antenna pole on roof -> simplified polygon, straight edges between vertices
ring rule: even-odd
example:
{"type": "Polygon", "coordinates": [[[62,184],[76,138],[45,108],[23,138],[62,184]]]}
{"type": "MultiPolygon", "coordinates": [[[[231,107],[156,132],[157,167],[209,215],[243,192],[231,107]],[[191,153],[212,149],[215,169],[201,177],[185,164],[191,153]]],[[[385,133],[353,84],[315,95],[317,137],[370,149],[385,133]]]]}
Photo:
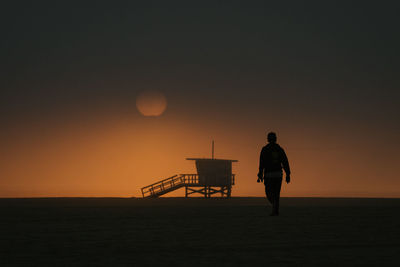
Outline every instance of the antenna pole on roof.
{"type": "Polygon", "coordinates": [[[214,159],[214,140],[212,140],[212,159],[214,159]]]}

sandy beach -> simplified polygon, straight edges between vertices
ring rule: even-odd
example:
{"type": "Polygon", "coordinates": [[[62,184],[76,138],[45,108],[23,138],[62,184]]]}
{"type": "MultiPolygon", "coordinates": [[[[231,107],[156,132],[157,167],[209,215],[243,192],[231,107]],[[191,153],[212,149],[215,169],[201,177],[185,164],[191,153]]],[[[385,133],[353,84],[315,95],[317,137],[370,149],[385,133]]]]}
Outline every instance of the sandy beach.
{"type": "Polygon", "coordinates": [[[261,264],[265,266],[332,266],[336,265],[349,266],[397,266],[400,262],[397,255],[400,250],[399,206],[400,199],[343,199],[313,198],[282,198],[281,217],[268,217],[270,209],[266,206],[264,198],[198,199],[170,198],[150,199],[96,198],[45,198],[43,199],[0,199],[1,223],[1,247],[0,254],[1,266],[154,266],[158,265],[195,266],[253,266],[261,264]]]}

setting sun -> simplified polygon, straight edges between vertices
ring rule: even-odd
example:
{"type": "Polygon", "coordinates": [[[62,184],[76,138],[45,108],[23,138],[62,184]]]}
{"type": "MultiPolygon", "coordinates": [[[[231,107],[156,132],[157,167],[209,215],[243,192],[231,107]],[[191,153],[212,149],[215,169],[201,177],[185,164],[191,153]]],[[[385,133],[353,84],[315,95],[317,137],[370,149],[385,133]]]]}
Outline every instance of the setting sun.
{"type": "Polygon", "coordinates": [[[165,96],[160,92],[156,91],[145,91],[141,93],[137,96],[136,102],[136,106],[140,113],[145,116],[159,116],[165,112],[167,105],[167,101],[165,96]]]}

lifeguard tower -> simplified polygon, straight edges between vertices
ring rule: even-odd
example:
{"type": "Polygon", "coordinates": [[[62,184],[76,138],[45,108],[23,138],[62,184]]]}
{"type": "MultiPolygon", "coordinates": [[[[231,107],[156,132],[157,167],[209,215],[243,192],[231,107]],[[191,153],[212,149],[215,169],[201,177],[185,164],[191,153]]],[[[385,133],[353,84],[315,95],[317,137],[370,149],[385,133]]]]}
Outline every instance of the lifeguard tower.
{"type": "Polygon", "coordinates": [[[214,158],[214,140],[212,143],[212,158],[188,158],[186,159],[195,161],[197,172],[197,174],[182,174],[176,175],[142,188],[141,190],[143,198],[150,197],[155,198],[180,188],[185,187],[185,197],[188,197],[194,194],[199,194],[206,198],[209,198],[216,194],[220,193],[220,197],[231,197],[232,187],[235,183],[235,174],[232,173],[232,162],[237,162],[237,160],[219,159],[214,158]]]}

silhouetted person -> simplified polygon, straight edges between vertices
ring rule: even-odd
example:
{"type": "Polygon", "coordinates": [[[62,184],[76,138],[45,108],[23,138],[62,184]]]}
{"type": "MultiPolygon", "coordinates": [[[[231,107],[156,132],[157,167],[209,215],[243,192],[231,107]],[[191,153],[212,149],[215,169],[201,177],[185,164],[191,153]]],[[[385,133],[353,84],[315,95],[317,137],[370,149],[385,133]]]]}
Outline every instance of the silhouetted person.
{"type": "Polygon", "coordinates": [[[282,180],[283,173],[282,172],[282,167],[285,171],[286,175],[286,182],[289,183],[290,181],[290,169],[288,160],[285,151],[276,143],[277,139],[275,132],[269,132],[267,138],[269,143],[261,149],[260,158],[258,178],[257,182],[264,181],[266,195],[268,200],[272,205],[272,211],[271,216],[275,216],[279,215],[279,202],[282,180]]]}

